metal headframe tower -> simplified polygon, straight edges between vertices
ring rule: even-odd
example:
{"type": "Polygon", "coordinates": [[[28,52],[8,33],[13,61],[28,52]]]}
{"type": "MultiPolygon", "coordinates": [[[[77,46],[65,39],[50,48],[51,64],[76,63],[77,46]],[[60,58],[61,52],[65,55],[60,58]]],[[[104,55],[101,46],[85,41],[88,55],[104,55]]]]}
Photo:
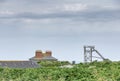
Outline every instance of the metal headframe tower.
{"type": "Polygon", "coordinates": [[[94,61],[93,60],[93,58],[99,58],[105,60],[106,60],[95,48],[95,46],[84,46],[84,61],[85,63],[90,62],[94,61]],[[99,56],[100,57],[93,56],[93,52],[96,52],[99,56]]]}

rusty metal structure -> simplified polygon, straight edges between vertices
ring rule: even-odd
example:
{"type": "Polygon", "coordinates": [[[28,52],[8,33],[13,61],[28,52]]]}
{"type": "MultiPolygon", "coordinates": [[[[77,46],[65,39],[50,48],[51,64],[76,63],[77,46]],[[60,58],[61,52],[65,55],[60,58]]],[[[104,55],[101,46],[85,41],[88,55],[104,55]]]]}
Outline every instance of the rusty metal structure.
{"type": "Polygon", "coordinates": [[[94,61],[93,60],[93,58],[96,58],[106,60],[95,48],[95,46],[84,46],[84,61],[85,63],[90,62],[94,61]],[[96,54],[100,57],[94,56],[93,57],[93,52],[98,53],[96,54]]]}

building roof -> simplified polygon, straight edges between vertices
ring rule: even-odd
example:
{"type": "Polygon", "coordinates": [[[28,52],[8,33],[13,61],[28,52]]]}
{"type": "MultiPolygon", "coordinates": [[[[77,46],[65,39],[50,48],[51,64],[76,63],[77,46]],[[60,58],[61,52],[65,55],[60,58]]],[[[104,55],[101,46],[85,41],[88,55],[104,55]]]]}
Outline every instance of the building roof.
{"type": "Polygon", "coordinates": [[[50,56],[45,56],[47,57],[43,57],[42,60],[58,60],[54,57],[50,56]]]}
{"type": "Polygon", "coordinates": [[[47,60],[53,61],[57,61],[58,60],[54,57],[50,56],[46,56],[42,58],[37,58],[33,57],[29,59],[33,61],[34,61],[47,60]]]}
{"type": "Polygon", "coordinates": [[[0,67],[4,67],[13,68],[38,68],[39,66],[36,62],[30,61],[0,61],[0,67]]]}

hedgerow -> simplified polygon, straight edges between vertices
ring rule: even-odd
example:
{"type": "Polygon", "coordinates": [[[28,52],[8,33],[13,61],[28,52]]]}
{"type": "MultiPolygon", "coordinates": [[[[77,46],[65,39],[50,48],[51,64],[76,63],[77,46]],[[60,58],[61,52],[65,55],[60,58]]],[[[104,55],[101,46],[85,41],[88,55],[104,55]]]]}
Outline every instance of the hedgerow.
{"type": "Polygon", "coordinates": [[[46,65],[43,63],[44,66],[39,68],[28,68],[24,69],[16,68],[12,69],[14,68],[0,68],[0,81],[120,81],[120,62],[113,62],[109,61],[97,62],[96,61],[91,63],[86,64],[82,63],[74,65],[72,68],[65,67],[67,68],[60,68],[61,64],[56,64],[56,63],[54,64],[50,63],[51,64],[50,67],[49,66],[49,62],[48,65],[46,65]],[[53,68],[51,65],[54,65],[53,68]]]}

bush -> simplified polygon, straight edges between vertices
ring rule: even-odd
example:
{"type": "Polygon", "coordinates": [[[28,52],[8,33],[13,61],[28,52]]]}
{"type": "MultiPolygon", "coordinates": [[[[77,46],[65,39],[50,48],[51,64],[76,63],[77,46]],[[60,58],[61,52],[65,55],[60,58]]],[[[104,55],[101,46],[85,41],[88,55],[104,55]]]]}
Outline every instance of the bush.
{"type": "Polygon", "coordinates": [[[106,61],[100,62],[95,62],[87,64],[81,63],[76,65],[75,64],[73,68],[60,68],[59,66],[66,64],[70,64],[67,62],[52,62],[44,61],[39,63],[44,67],[36,68],[19,69],[7,68],[0,68],[0,81],[119,81],[120,79],[120,62],[111,62],[107,61],[106,63],[106,61]]]}

